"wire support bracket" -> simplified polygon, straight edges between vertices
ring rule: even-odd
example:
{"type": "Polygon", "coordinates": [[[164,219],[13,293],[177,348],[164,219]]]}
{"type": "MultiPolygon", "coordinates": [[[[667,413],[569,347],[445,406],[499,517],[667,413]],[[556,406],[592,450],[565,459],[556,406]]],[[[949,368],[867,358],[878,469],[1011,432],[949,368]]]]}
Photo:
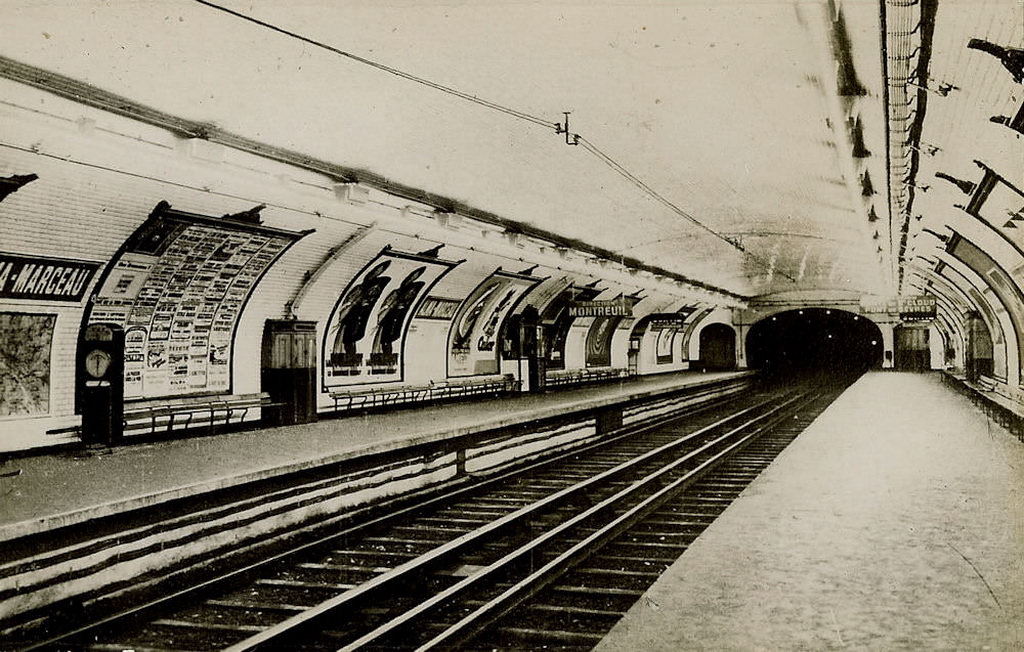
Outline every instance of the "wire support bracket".
{"type": "Polygon", "coordinates": [[[579,145],[580,134],[576,133],[571,133],[569,125],[569,115],[572,113],[568,111],[563,111],[564,118],[564,122],[555,123],[554,125],[556,134],[565,134],[565,141],[567,145],[575,146],[579,145]]]}

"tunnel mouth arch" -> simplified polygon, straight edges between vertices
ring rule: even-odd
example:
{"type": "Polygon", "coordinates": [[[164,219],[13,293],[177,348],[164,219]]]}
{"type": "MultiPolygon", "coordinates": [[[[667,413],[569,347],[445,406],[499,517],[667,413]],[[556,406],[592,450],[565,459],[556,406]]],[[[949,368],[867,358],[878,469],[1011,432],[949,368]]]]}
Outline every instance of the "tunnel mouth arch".
{"type": "Polygon", "coordinates": [[[759,369],[770,378],[816,375],[856,375],[882,366],[884,346],[881,329],[870,319],[848,311],[824,308],[804,308],[784,311],[765,318],[752,325],[746,337],[747,364],[750,369],[759,369]]]}

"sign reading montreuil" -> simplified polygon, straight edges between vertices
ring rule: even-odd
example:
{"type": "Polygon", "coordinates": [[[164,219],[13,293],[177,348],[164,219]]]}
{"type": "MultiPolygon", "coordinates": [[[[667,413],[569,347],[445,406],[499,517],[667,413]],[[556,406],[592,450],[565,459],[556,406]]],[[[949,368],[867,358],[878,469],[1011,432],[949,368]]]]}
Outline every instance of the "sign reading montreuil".
{"type": "Polygon", "coordinates": [[[631,307],[627,305],[625,301],[621,299],[605,301],[580,301],[570,303],[568,309],[570,317],[589,317],[612,316],[631,316],[631,307]]]}
{"type": "Polygon", "coordinates": [[[21,256],[12,254],[0,253],[0,298],[45,300],[54,301],[80,301],[93,276],[99,267],[98,263],[80,261],[21,256]]]}

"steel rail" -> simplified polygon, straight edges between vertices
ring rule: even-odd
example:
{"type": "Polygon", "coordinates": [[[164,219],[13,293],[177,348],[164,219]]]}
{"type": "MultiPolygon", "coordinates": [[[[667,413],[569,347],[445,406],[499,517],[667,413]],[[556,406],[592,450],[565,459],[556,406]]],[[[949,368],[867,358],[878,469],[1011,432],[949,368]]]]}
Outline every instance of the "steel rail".
{"type": "MultiPolygon", "coordinates": [[[[594,517],[617,507],[672,471],[751,427],[752,425],[773,415],[799,399],[802,395],[790,399],[763,414],[757,416],[676,459],[557,526],[479,571],[352,642],[339,649],[345,652],[351,652],[370,645],[380,645],[385,637],[408,625],[452,601],[455,597],[473,587],[509,569],[511,565],[535,554],[540,548],[594,517]]],[[[673,442],[657,449],[663,453],[678,446],[673,442]]],[[[753,409],[749,408],[722,421],[731,421],[753,409]]],[[[751,433],[743,441],[755,434],[751,433]]],[[[716,455],[715,460],[722,459],[716,455]]],[[[578,548],[578,544],[570,550],[578,548]]]]}
{"type": "MultiPolygon", "coordinates": [[[[473,474],[452,481],[447,491],[434,487],[418,494],[437,494],[411,505],[407,505],[341,530],[312,540],[168,594],[38,642],[19,648],[23,652],[32,652],[51,648],[64,642],[128,620],[141,618],[168,605],[180,602],[194,595],[252,575],[262,569],[353,534],[465,496],[524,474],[535,471],[577,455],[584,454],[661,427],[683,418],[703,413],[718,408],[742,395],[743,391],[710,398],[701,404],[686,406],[678,411],[656,416],[637,424],[625,425],[581,446],[565,448],[557,454],[481,479],[473,474]]],[[[374,505],[367,509],[315,524],[316,529],[327,527],[334,521],[349,522],[365,511],[379,512],[383,505],[374,505]]],[[[707,388],[684,398],[702,398],[715,393],[715,388],[707,388]]],[[[407,503],[410,496],[404,496],[395,501],[388,501],[384,504],[407,503]]],[[[731,390],[731,385],[721,389],[731,390]]]]}
{"type": "MultiPolygon", "coordinates": [[[[767,429],[785,417],[788,413],[773,422],[743,436],[680,477],[672,481],[572,547],[536,570],[503,592],[417,648],[419,652],[451,647],[480,632],[526,600],[534,596],[599,548],[621,534],[657,508],[676,493],[687,487],[758,437],[767,429]]],[[[688,460],[680,458],[645,478],[621,493],[637,492],[676,469],[688,460]]],[[[779,412],[807,395],[802,395],[792,399],[763,415],[721,437],[709,446],[741,432],[750,424],[779,412]]],[[[610,498],[593,509],[612,509],[616,503],[610,498]]],[[[354,650],[356,646],[346,646],[343,650],[354,650]]]]}
{"type": "MultiPolygon", "coordinates": [[[[653,459],[739,419],[749,413],[775,402],[777,398],[768,398],[706,426],[563,489],[460,536],[328,600],[227,648],[224,652],[245,652],[273,642],[330,614],[341,608],[351,606],[370,599],[432,568],[446,563],[454,556],[478,547],[507,529],[528,521],[537,514],[561,504],[593,487],[603,484],[653,459]]],[[[434,603],[428,600],[419,607],[434,603]]],[[[455,584],[460,587],[465,581],[455,584]]]]}

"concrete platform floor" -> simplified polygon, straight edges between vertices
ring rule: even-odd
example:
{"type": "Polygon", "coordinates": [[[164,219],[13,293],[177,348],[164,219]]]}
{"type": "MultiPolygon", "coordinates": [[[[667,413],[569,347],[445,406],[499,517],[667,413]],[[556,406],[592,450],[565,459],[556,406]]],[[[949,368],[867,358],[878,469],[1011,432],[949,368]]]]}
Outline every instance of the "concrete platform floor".
{"type": "Polygon", "coordinates": [[[664,650],[1024,650],[1024,445],[931,375],[878,372],[863,376],[801,435],[680,558],[597,647],[600,652],[664,650]]]}
{"type": "Polygon", "coordinates": [[[747,374],[743,372],[679,372],[532,395],[467,401],[322,420],[317,423],[238,432],[149,443],[129,443],[112,449],[53,452],[0,460],[0,541],[41,530],[63,523],[73,523],[139,506],[184,496],[288,471],[485,429],[524,422],[577,409],[660,393],[691,384],[747,374]]]}

